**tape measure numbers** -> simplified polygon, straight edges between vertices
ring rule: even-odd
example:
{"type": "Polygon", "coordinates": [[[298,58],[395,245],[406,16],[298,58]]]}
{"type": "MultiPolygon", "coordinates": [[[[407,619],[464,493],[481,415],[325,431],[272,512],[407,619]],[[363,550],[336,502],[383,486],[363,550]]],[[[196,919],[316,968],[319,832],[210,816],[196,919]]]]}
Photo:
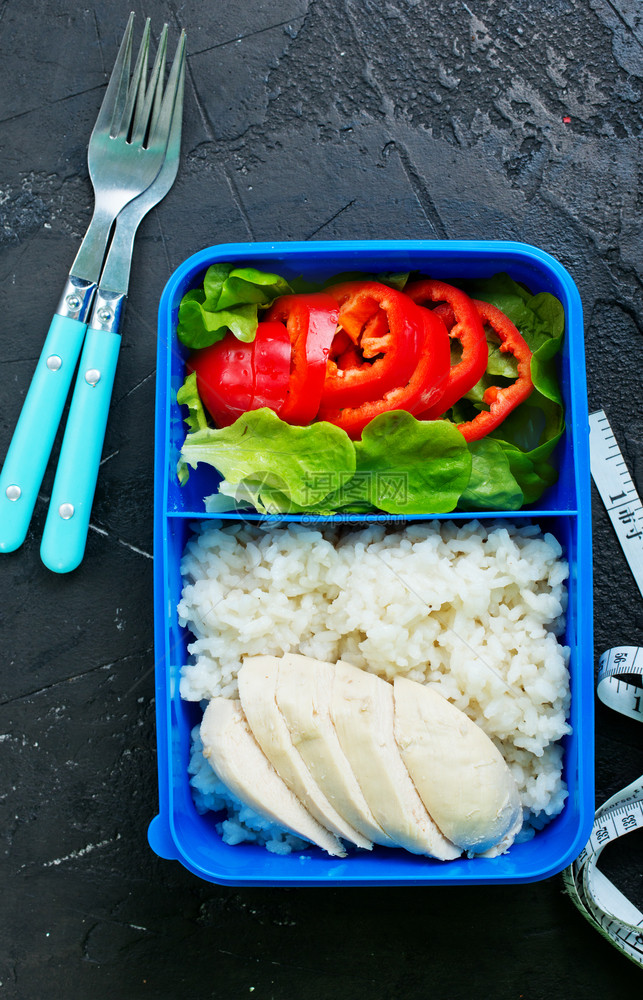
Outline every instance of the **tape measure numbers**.
{"type": "Polygon", "coordinates": [[[640,647],[625,646],[609,649],[599,658],[599,670],[597,684],[597,695],[605,705],[635,720],[643,721],[643,651],[640,647]]]}
{"type": "MultiPolygon", "coordinates": [[[[631,960],[643,967],[643,914],[606,877],[597,867],[600,855],[608,844],[629,833],[643,829],[643,775],[602,805],[596,812],[590,840],[574,863],[563,872],[564,887],[580,911],[596,929],[631,960]]],[[[639,590],[643,597],[643,507],[605,413],[601,410],[590,415],[590,464],[592,476],[612,523],[639,590]]],[[[643,721],[643,647],[623,646],[609,649],[600,658],[596,694],[605,705],[633,719],[643,721]]]]}
{"type": "Polygon", "coordinates": [[[591,474],[613,526],[640,592],[643,597],[643,507],[604,410],[589,415],[590,439],[590,462],[591,474]]]}

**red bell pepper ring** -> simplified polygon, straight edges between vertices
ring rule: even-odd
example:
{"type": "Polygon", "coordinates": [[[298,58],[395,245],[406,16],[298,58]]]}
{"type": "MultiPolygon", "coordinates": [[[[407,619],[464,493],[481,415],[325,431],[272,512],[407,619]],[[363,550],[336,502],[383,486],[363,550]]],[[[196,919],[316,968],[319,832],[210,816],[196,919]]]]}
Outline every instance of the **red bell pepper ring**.
{"type": "Polygon", "coordinates": [[[338,325],[353,346],[353,352],[349,349],[345,338],[339,337],[332,344],[321,401],[324,410],[338,410],[344,407],[354,408],[367,401],[381,399],[387,391],[407,385],[420,359],[420,353],[426,338],[426,332],[414,305],[409,309],[409,299],[397,290],[373,281],[350,281],[329,287],[328,292],[339,304],[338,325]]]}
{"type": "Polygon", "coordinates": [[[284,323],[291,344],[290,375],[285,401],[279,412],[280,418],[292,424],[303,425],[311,423],[319,408],[331,345],[336,332],[339,308],[335,299],[326,293],[284,295],[276,300],[266,314],[266,321],[284,323]]]}
{"type": "Polygon", "coordinates": [[[263,322],[258,324],[255,340],[250,343],[241,342],[229,331],[222,340],[210,346],[193,352],[185,363],[188,373],[196,372],[197,390],[205,408],[219,427],[228,426],[245,412],[265,406],[279,412],[285,400],[290,370],[290,340],[283,324],[263,322]]]}
{"type": "Polygon", "coordinates": [[[467,441],[478,440],[497,428],[512,410],[527,399],[533,390],[533,384],[531,374],[531,361],[532,353],[524,339],[511,321],[501,310],[489,303],[473,300],[483,323],[489,326],[501,341],[499,348],[501,352],[511,352],[517,360],[518,376],[515,382],[505,387],[491,386],[483,393],[483,401],[490,406],[489,411],[481,411],[470,421],[456,425],[467,441]]]}
{"type": "Polygon", "coordinates": [[[410,310],[408,314],[418,326],[420,353],[414,369],[408,381],[385,392],[380,398],[364,401],[356,405],[339,408],[326,407],[322,402],[317,419],[328,421],[344,429],[353,440],[358,439],[363,429],[375,416],[388,411],[402,409],[414,414],[427,408],[440,398],[448,375],[450,358],[449,339],[443,322],[429,310],[416,308],[414,304],[409,302],[410,310]]]}
{"type": "Polygon", "coordinates": [[[430,303],[441,303],[437,308],[442,317],[446,319],[450,337],[461,342],[462,354],[458,363],[450,367],[449,375],[442,398],[426,411],[417,415],[419,419],[436,419],[442,415],[480,380],[485,373],[488,361],[488,347],[482,323],[473,301],[462,291],[442,281],[431,279],[425,279],[406,285],[405,294],[418,304],[424,306],[430,303]],[[455,322],[449,323],[452,313],[455,322]],[[451,309],[445,309],[443,302],[451,309]]]}
{"type": "Polygon", "coordinates": [[[333,364],[340,370],[358,367],[363,363],[363,358],[359,349],[342,329],[339,329],[332,340],[330,355],[333,364]]]}

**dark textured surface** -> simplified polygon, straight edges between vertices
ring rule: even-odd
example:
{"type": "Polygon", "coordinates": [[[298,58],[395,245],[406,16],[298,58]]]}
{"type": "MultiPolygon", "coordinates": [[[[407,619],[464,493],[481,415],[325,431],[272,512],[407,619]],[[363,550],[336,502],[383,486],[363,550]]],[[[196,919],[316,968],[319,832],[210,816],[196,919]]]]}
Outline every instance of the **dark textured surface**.
{"type": "MultiPolygon", "coordinates": [[[[151,17],[156,38],[163,20],[188,30],[189,65],[182,166],[173,190],[139,229],[122,350],[85,561],[69,577],[54,577],[40,563],[38,550],[52,478],[48,473],[25,546],[0,560],[2,604],[2,882],[0,914],[0,998],[170,997],[345,998],[598,998],[641,987],[640,973],[592,931],[562,894],[561,881],[493,889],[236,890],[209,885],[153,855],[146,845],[146,827],[156,810],[152,627],[152,472],[156,305],[167,276],[186,256],[209,244],[239,240],[417,237],[514,238],[539,245],[559,258],[577,281],[585,309],[589,408],[605,407],[638,484],[643,492],[641,138],[643,27],[638,0],[466,0],[276,0],[221,4],[150,2],[136,12],[151,17]]],[[[0,456],[4,456],[50,317],[92,210],[85,149],[129,8],[113,2],[78,8],[65,0],[0,2],[0,456]]],[[[614,643],[643,643],[642,603],[599,501],[594,497],[596,655],[614,643]]],[[[643,772],[643,728],[597,707],[597,801],[601,801],[643,772]]],[[[626,893],[643,904],[640,834],[610,852],[605,865],[626,893]]]]}

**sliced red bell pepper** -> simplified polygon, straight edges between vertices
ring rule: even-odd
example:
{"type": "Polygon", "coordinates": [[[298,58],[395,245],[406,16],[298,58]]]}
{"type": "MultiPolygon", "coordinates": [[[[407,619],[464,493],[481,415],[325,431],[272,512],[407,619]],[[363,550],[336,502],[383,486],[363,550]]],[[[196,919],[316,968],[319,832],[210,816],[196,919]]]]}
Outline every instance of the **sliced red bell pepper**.
{"type": "Polygon", "coordinates": [[[281,415],[287,398],[290,374],[292,345],[288,332],[280,322],[266,320],[259,323],[253,346],[254,391],[250,409],[267,407],[281,415]]]}
{"type": "Polygon", "coordinates": [[[455,314],[451,305],[445,302],[441,302],[432,309],[433,313],[441,318],[445,325],[449,334],[456,321],[455,314]]]}
{"type": "Polygon", "coordinates": [[[418,414],[418,419],[436,419],[444,413],[480,380],[485,373],[488,361],[488,348],[481,320],[471,299],[462,291],[442,281],[431,279],[424,279],[408,284],[405,289],[405,294],[418,304],[424,306],[430,303],[441,303],[437,308],[447,323],[450,338],[459,340],[463,350],[460,360],[450,368],[443,396],[426,411],[418,414]],[[450,323],[452,313],[454,322],[450,323]]]}
{"type": "Polygon", "coordinates": [[[517,360],[518,376],[515,382],[506,387],[491,386],[483,393],[483,401],[490,407],[488,411],[481,411],[470,421],[456,425],[468,442],[478,440],[497,428],[512,410],[527,399],[533,390],[533,384],[531,376],[531,361],[532,353],[518,330],[512,322],[501,310],[489,303],[473,300],[483,323],[489,326],[501,341],[499,348],[501,352],[511,352],[517,360]]]}
{"type": "Polygon", "coordinates": [[[333,362],[339,370],[344,370],[348,368],[354,368],[363,363],[363,358],[359,349],[351,340],[343,329],[339,329],[333,339],[331,346],[330,356],[333,362]]]}
{"type": "Polygon", "coordinates": [[[250,343],[241,342],[229,331],[221,341],[192,353],[186,363],[187,373],[196,372],[198,392],[204,406],[219,427],[227,426],[248,410],[267,406],[278,412],[283,405],[287,391],[290,367],[290,338],[282,323],[263,322],[258,324],[255,340],[250,343]]]}
{"type": "Polygon", "coordinates": [[[319,408],[329,354],[337,326],[339,308],[336,299],[325,293],[285,295],[277,299],[265,315],[267,321],[285,324],[291,345],[290,368],[290,378],[285,400],[278,414],[282,419],[292,424],[309,424],[315,417],[319,408]]]}
{"type": "Polygon", "coordinates": [[[321,400],[323,408],[335,410],[344,407],[356,407],[368,400],[380,400],[389,390],[406,386],[417,365],[427,334],[414,306],[409,309],[409,300],[400,292],[374,281],[350,281],[329,287],[328,292],[339,304],[338,327],[353,345],[352,351],[344,338],[339,337],[332,343],[321,400]]]}
{"type": "Polygon", "coordinates": [[[196,372],[198,394],[205,408],[218,426],[226,426],[250,408],[254,393],[254,371],[252,362],[253,344],[239,341],[230,331],[222,340],[192,353],[185,364],[188,373],[196,372]]]}
{"type": "Polygon", "coordinates": [[[380,413],[401,408],[412,413],[423,411],[441,396],[448,375],[450,358],[449,339],[443,322],[429,310],[416,308],[409,300],[409,320],[417,325],[420,347],[420,353],[411,376],[405,384],[398,385],[387,391],[379,398],[364,401],[354,406],[334,407],[325,406],[323,402],[318,414],[318,419],[328,421],[344,429],[352,439],[358,439],[367,423],[380,413]]]}

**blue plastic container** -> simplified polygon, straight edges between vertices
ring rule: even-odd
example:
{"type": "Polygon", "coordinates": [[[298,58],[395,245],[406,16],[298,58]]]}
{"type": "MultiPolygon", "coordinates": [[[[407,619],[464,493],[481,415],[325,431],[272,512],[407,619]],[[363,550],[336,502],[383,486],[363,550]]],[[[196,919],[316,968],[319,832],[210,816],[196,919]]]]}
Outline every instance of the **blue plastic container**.
{"type": "MultiPolygon", "coordinates": [[[[588,839],[594,815],[592,577],[589,440],[581,301],[571,276],[554,258],[537,248],[514,242],[412,241],[349,241],[345,242],[228,244],[206,249],[188,259],[173,273],[161,297],[159,317],[155,453],[155,489],[154,594],[159,811],[148,829],[149,844],[160,857],[177,860],[201,878],[221,884],[287,886],[496,884],[535,881],[558,873],[578,855],[588,839]],[[514,845],[507,854],[495,859],[461,859],[445,863],[386,848],[354,853],[339,861],[316,849],[280,857],[252,844],[224,845],[215,829],[215,815],[198,815],[192,800],[188,772],[191,728],[201,719],[200,706],[180,700],[179,670],[187,658],[188,635],[178,624],[176,609],[181,590],[180,561],[193,521],[215,517],[204,512],[203,497],[217,490],[218,478],[214,469],[200,465],[182,489],[176,478],[176,462],[186,431],[175,395],[184,378],[184,350],[175,337],[178,306],[185,291],[199,285],[208,266],[221,261],[236,261],[291,278],[301,276],[318,279],[354,269],[375,273],[418,270],[437,278],[489,277],[503,270],[535,292],[549,291],[560,299],[565,308],[566,332],[560,367],[567,428],[557,451],[561,475],[535,506],[514,512],[474,515],[481,521],[505,518],[517,524],[532,520],[557,537],[570,564],[569,601],[565,642],[571,649],[571,735],[564,740],[564,777],[570,793],[562,813],[529,842],[514,845]]],[[[444,515],[426,515],[412,520],[445,520],[444,515]]],[[[447,519],[470,520],[471,514],[452,514],[447,519]]],[[[233,513],[215,519],[234,520],[240,516],[233,513]]]]}

